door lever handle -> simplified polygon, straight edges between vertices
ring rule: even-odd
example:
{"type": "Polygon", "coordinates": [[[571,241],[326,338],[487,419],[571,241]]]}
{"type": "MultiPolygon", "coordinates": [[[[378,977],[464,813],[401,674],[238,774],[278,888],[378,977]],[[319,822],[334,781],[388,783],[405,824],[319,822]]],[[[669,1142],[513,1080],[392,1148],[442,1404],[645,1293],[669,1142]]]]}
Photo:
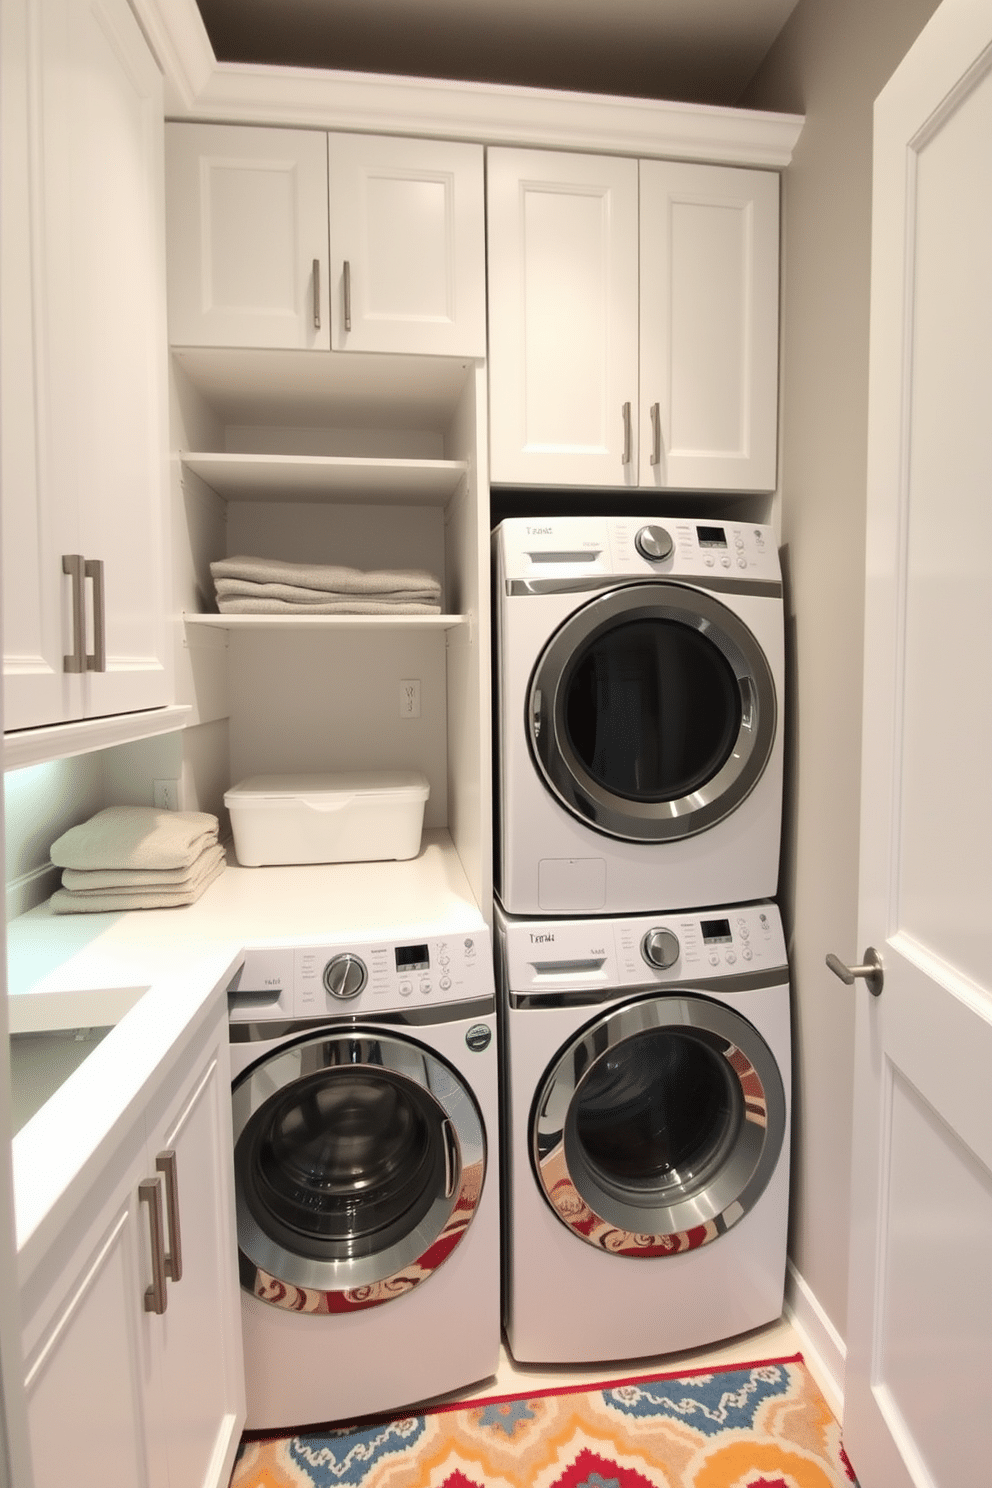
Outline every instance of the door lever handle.
{"type": "Polygon", "coordinates": [[[877,997],[882,993],[884,982],[884,971],[882,959],[874,947],[869,946],[864,953],[863,964],[856,966],[848,966],[832,953],[826,955],[826,964],[830,971],[847,985],[853,985],[857,978],[864,979],[870,993],[877,997]]]}

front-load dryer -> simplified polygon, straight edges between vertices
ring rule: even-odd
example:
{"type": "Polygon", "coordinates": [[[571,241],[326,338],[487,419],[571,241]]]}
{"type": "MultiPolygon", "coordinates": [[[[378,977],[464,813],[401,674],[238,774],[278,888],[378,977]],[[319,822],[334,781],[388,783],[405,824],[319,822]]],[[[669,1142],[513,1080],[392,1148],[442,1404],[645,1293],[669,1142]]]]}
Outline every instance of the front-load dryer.
{"type": "Polygon", "coordinates": [[[497,892],[510,914],[614,914],[740,902],[776,896],[782,815],[783,603],[778,555],[771,528],[742,522],[569,517],[544,520],[508,518],[493,532],[496,627],[497,892]]]}
{"type": "Polygon", "coordinates": [[[790,1109],[790,991],[781,921],[773,903],[723,909],[607,919],[527,920],[497,914],[496,935],[502,1021],[505,1239],[504,1320],[509,1351],[520,1362],[575,1363],[656,1356],[707,1345],[765,1324],[781,1315],[786,1264],[790,1109]]]}
{"type": "Polygon", "coordinates": [[[235,1185],[247,1399],[249,1429],[284,1429],[399,1409],[490,1377],[497,1369],[501,1339],[496,1008],[490,937],[482,923],[474,932],[382,942],[249,950],[230,996],[235,1185]]]}

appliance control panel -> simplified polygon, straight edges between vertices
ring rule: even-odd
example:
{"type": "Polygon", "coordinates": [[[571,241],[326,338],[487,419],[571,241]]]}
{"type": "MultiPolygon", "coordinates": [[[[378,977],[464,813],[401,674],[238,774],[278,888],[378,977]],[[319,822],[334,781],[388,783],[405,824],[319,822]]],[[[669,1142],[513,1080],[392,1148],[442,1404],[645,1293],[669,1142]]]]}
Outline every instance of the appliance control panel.
{"type": "Polygon", "coordinates": [[[781,582],[781,571],[774,531],[769,525],[747,522],[642,516],[601,518],[567,517],[544,519],[509,518],[498,528],[503,578],[534,582],[572,579],[594,581],[599,574],[605,578],[692,577],[744,581],[781,582]]]}
{"type": "Polygon", "coordinates": [[[626,988],[711,981],[787,970],[787,956],[780,916],[775,904],[764,902],[723,909],[574,920],[528,920],[500,916],[503,953],[509,990],[515,993],[570,993],[587,989],[626,988]]]}
{"type": "Polygon", "coordinates": [[[242,965],[228,989],[231,1021],[252,1021],[360,1016],[431,1004],[452,1004],[495,996],[489,934],[485,926],[467,933],[461,931],[445,936],[296,947],[247,947],[242,965]]]}

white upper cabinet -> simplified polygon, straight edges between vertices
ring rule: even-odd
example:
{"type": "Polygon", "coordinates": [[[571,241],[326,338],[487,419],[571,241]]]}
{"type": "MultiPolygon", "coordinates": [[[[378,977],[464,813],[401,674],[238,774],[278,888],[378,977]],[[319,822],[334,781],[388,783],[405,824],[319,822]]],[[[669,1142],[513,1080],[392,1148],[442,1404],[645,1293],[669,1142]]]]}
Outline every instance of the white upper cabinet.
{"type": "Polygon", "coordinates": [[[125,0],[47,0],[33,8],[5,0],[2,192],[2,359],[0,365],[3,435],[4,724],[10,730],[161,707],[172,697],[165,614],[167,438],[162,90],[161,77],[125,0]]]}
{"type": "Polygon", "coordinates": [[[327,157],[325,135],[310,131],[173,123],[166,128],[169,338],[172,344],[329,350],[327,157]]]}
{"type": "Polygon", "coordinates": [[[488,157],[490,472],[493,483],[767,491],[775,486],[778,313],[778,176],[772,172],[547,152],[493,148],[488,157]]]}
{"type": "Polygon", "coordinates": [[[335,350],[413,353],[482,357],[486,356],[483,149],[471,144],[331,133],[328,144],[332,305],[330,342],[335,350]]]}
{"type": "Polygon", "coordinates": [[[770,492],[776,483],[778,330],[778,174],[771,172],[644,160],[640,164],[640,486],[770,492]]]}
{"type": "Polygon", "coordinates": [[[491,149],[488,156],[490,471],[492,482],[609,485],[636,483],[638,162],[629,159],[572,155],[538,151],[491,149]]]}
{"type": "Polygon", "coordinates": [[[482,357],[485,353],[485,275],[483,151],[476,145],[304,131],[181,123],[167,126],[169,257],[169,332],[172,345],[390,352],[482,357]]]}

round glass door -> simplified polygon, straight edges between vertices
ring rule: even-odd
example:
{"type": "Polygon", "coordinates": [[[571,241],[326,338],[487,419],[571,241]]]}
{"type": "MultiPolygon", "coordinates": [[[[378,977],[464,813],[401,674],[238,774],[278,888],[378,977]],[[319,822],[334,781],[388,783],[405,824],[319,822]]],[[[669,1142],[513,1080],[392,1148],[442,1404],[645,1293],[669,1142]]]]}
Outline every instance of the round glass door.
{"type": "Polygon", "coordinates": [[[325,1313],[378,1305],[419,1285],[446,1259],[464,1235],[480,1198],[485,1168],[485,1141],[480,1116],[469,1091],[449,1066],[422,1047],[397,1036],[351,1030],[307,1036],[264,1059],[241,1077],[233,1089],[236,1203],[242,1285],[266,1302],[294,1310],[325,1313]]]}
{"type": "Polygon", "coordinates": [[[786,1112],[782,1080],[771,1051],[753,1027],[731,1009],[701,997],[679,995],[631,1003],[596,1020],[563,1049],[544,1078],[535,1102],[531,1132],[533,1164],[541,1189],[560,1220],[586,1243],[625,1256],[654,1257],[681,1252],[709,1243],[739,1221],[764,1191],[777,1163],[784,1139],[786,1112]]]}
{"type": "Polygon", "coordinates": [[[774,743],[776,720],[775,686],[766,658],[750,631],[727,607],[703,592],[673,583],[628,586],[598,597],[571,616],[551,639],[534,670],[528,696],[527,724],[532,751],[548,787],[569,811],[604,834],[637,841],[660,842],[690,836],[715,824],[735,809],[759,781],[774,743]]]}

